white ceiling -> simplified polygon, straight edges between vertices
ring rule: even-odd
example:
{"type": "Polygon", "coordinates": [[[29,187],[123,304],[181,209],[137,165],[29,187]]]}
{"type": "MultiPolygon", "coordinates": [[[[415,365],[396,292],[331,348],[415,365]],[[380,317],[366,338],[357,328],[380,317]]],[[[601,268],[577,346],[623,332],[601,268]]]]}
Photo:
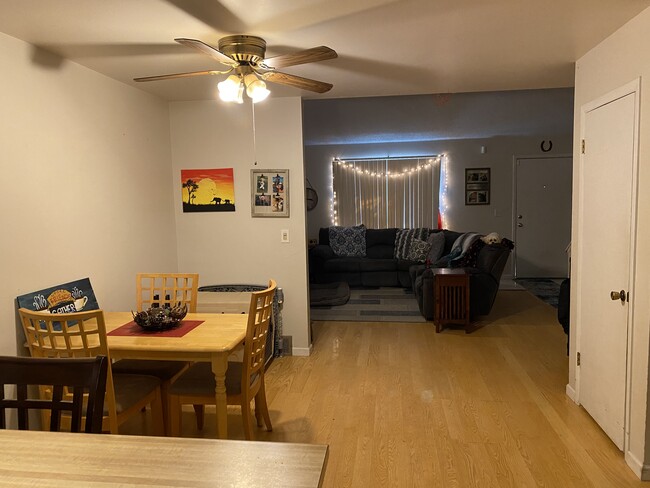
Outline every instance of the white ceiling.
{"type": "Polygon", "coordinates": [[[135,84],[132,77],[224,68],[207,56],[173,41],[177,37],[195,38],[216,46],[219,38],[231,34],[256,34],[267,40],[267,57],[326,44],[339,53],[338,59],[282,69],[288,73],[333,83],[335,88],[323,95],[271,84],[272,96],[302,96],[306,98],[349,97],[505,90],[573,86],[573,62],[649,5],[649,0],[213,0],[0,0],[0,31],[35,45],[32,61],[56,70],[66,60],[49,56],[45,50],[168,100],[214,99],[218,77],[208,76],[135,84]]]}

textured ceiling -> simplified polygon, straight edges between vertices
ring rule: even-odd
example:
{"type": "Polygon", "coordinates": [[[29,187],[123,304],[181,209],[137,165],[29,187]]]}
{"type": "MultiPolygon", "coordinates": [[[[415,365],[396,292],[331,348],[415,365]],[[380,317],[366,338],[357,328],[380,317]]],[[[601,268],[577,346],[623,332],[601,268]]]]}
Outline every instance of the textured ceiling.
{"type": "Polygon", "coordinates": [[[232,34],[253,34],[267,39],[267,57],[326,44],[338,52],[338,59],[282,69],[288,73],[333,83],[335,88],[323,95],[270,84],[273,96],[302,96],[306,98],[329,98],[506,90],[573,86],[574,61],[649,5],[649,0],[240,0],[0,0],[0,31],[34,45],[33,63],[46,63],[51,70],[70,60],[168,100],[191,100],[214,99],[218,77],[209,76],[135,84],[133,77],[223,68],[211,58],[173,41],[176,37],[195,38],[216,46],[219,38],[232,34]],[[45,50],[57,54],[60,60],[44,54],[45,50]]]}

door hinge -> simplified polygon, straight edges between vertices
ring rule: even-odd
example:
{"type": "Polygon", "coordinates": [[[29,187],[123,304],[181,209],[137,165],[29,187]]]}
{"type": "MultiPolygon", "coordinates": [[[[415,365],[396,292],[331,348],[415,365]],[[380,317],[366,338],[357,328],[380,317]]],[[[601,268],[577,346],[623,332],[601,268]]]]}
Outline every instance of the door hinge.
{"type": "Polygon", "coordinates": [[[580,352],[577,352],[577,366],[580,366],[581,362],[581,357],[580,352]]]}
{"type": "Polygon", "coordinates": [[[585,150],[586,144],[584,139],[582,139],[581,142],[581,154],[585,154],[585,150]]]}

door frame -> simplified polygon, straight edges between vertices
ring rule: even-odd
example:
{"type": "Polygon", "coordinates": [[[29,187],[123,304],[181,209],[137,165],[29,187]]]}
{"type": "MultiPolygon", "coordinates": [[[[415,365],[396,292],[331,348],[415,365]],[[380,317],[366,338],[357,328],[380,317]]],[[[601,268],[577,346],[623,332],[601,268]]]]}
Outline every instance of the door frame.
{"type": "Polygon", "coordinates": [[[511,234],[515,240],[515,246],[513,250],[512,269],[512,275],[513,279],[517,279],[517,252],[516,237],[517,233],[516,229],[517,223],[517,161],[525,159],[553,159],[568,158],[572,160],[572,166],[573,164],[573,154],[569,154],[561,153],[563,154],[543,155],[538,154],[530,155],[513,155],[512,170],[513,179],[512,182],[512,217],[511,234]]]}
{"type": "MultiPolygon", "coordinates": [[[[635,95],[635,104],[633,138],[632,177],[630,211],[630,256],[628,274],[628,289],[634,298],[631,288],[635,282],[638,193],[639,147],[640,108],[640,77],[590,102],[585,103],[580,110],[580,136],[578,141],[582,141],[585,136],[585,121],[587,113],[609,103],[629,95],[635,95]]],[[[571,308],[574,308],[575,338],[576,347],[572,351],[571,361],[578,361],[576,352],[580,350],[582,329],[581,324],[582,286],[581,275],[582,261],[579,250],[583,241],[583,228],[581,216],[584,205],[584,179],[585,157],[579,149],[579,162],[578,194],[575,200],[577,207],[577,220],[574,258],[572,265],[576,270],[570,274],[575,277],[572,292],[571,308]]],[[[634,313],[634,299],[628,303],[627,314],[627,343],[624,420],[624,447],[623,451],[627,457],[629,449],[630,439],[631,377],[632,372],[633,334],[631,333],[634,313]]],[[[580,367],[575,368],[575,382],[574,401],[580,405],[580,367]]]]}

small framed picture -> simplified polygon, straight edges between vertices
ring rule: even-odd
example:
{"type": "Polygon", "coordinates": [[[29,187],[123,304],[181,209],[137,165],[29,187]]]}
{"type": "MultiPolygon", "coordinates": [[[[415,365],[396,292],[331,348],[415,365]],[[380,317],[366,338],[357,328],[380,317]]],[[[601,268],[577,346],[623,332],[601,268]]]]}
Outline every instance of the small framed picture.
{"type": "Polygon", "coordinates": [[[465,205],[490,205],[490,168],[465,168],[465,205]]]}
{"type": "Polygon", "coordinates": [[[289,170],[269,169],[253,169],[251,172],[251,199],[252,217],[289,217],[289,170]]]}

